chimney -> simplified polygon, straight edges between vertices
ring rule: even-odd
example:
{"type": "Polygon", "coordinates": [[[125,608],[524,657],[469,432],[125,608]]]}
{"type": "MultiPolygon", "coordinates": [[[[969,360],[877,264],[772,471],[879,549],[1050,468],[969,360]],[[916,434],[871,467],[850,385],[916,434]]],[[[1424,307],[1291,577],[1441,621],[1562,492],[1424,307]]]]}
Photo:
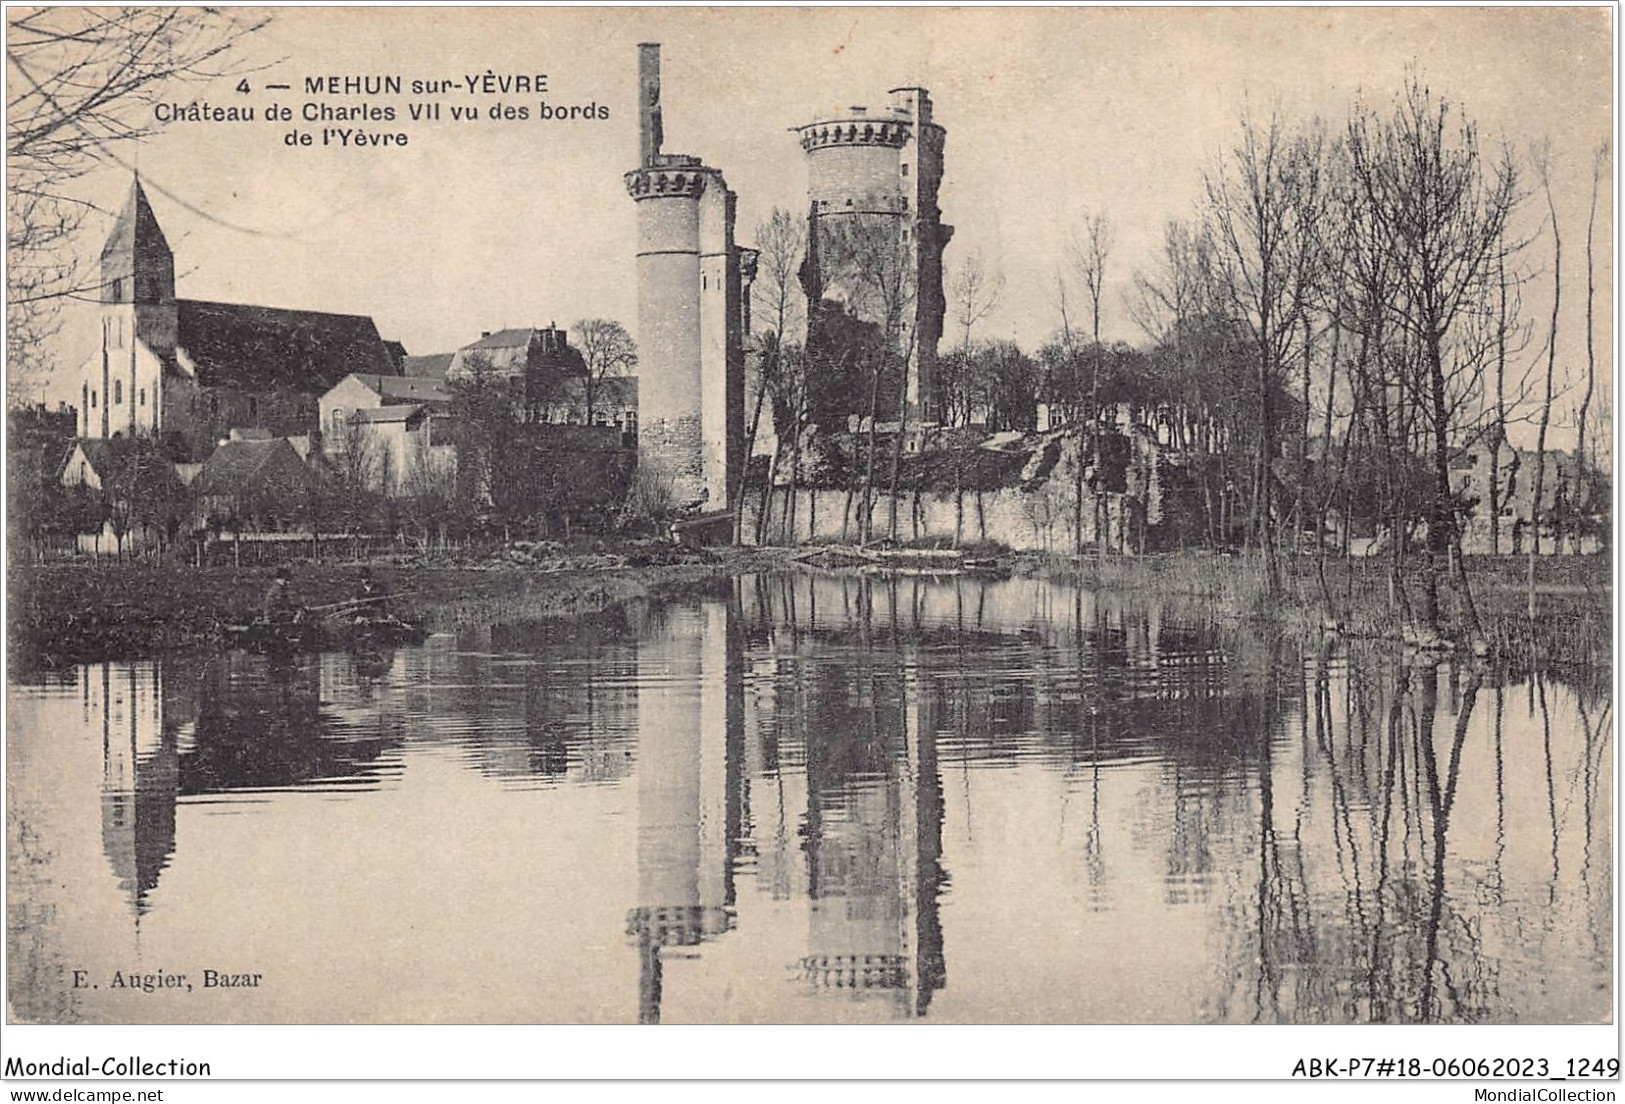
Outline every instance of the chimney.
{"type": "Polygon", "coordinates": [[[639,110],[640,164],[646,168],[654,165],[660,156],[663,134],[660,100],[660,43],[641,43],[639,47],[639,110]]]}

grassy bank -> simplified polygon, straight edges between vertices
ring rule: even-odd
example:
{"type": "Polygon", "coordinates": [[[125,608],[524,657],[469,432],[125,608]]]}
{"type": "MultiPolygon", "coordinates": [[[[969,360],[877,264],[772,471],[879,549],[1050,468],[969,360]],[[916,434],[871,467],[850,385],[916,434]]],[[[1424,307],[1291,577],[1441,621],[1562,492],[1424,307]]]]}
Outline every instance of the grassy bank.
{"type": "MultiPolygon", "coordinates": [[[[1017,570],[1122,592],[1135,592],[1178,602],[1198,602],[1218,615],[1267,622],[1303,638],[1320,637],[1332,624],[1343,637],[1401,643],[1415,635],[1398,594],[1391,591],[1386,560],[1328,560],[1324,594],[1312,557],[1286,558],[1281,563],[1282,591],[1275,600],[1267,599],[1261,562],[1256,557],[1191,551],[1163,555],[1109,558],[1103,566],[1090,557],[1018,557],[1017,570]]],[[[1526,667],[1560,666],[1607,669],[1612,663],[1612,565],[1606,556],[1543,557],[1536,563],[1536,616],[1529,618],[1526,556],[1468,557],[1465,564],[1469,590],[1483,633],[1472,632],[1465,596],[1450,584],[1440,587],[1443,634],[1465,649],[1480,639],[1494,657],[1526,667]]],[[[1421,608],[1421,558],[1407,565],[1405,593],[1414,617],[1421,608]]]]}
{"type": "MultiPolygon", "coordinates": [[[[480,557],[293,564],[293,597],[308,608],[343,602],[355,594],[364,565],[433,629],[578,616],[644,598],[666,596],[742,572],[790,567],[792,549],[681,549],[666,545],[564,547],[520,544],[480,557]]],[[[253,620],[274,575],[270,566],[236,568],[102,563],[14,566],[10,573],[9,649],[13,667],[55,666],[113,658],[132,658],[218,641],[222,625],[253,620]]],[[[1253,557],[1195,552],[1111,558],[1102,566],[1091,557],[1001,556],[1013,571],[1131,594],[1308,641],[1322,638],[1330,621],[1342,637],[1401,645],[1404,619],[1389,589],[1386,563],[1373,560],[1328,562],[1329,612],[1311,558],[1283,561],[1283,593],[1273,602],[1266,599],[1260,563],[1253,557]]],[[[1549,557],[1537,563],[1537,616],[1527,616],[1526,559],[1508,556],[1471,558],[1466,562],[1472,593],[1491,655],[1520,667],[1611,668],[1612,607],[1610,565],[1605,557],[1549,557]]],[[[1447,586],[1441,596],[1446,622],[1462,647],[1471,646],[1462,597],[1447,586]]],[[[1412,608],[1419,608],[1418,566],[1411,573],[1412,608]]]]}
{"type": "MultiPolygon", "coordinates": [[[[670,594],[731,574],[783,565],[782,554],[749,550],[686,550],[662,546],[651,549],[570,551],[520,546],[483,559],[300,563],[290,565],[292,598],[303,607],[321,607],[353,598],[366,567],[396,596],[396,606],[423,618],[432,629],[449,629],[472,623],[577,616],[636,599],[670,594]]],[[[9,574],[8,648],[13,667],[55,666],[114,658],[133,658],[218,641],[222,625],[250,621],[258,614],[275,569],[77,562],[51,565],[14,565],[9,574]]]]}

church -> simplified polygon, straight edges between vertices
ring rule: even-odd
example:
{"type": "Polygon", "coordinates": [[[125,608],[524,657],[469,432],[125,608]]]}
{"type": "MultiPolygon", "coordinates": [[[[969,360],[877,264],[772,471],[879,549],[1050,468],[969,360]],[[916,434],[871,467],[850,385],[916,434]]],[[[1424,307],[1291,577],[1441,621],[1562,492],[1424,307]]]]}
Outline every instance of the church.
{"type": "Polygon", "coordinates": [[[319,397],[353,372],[400,375],[399,346],[382,340],[371,317],[183,299],[176,298],[174,257],[138,177],[101,253],[100,348],[79,369],[77,435],[82,438],[149,437],[162,441],[176,460],[202,460],[234,428],[259,428],[279,437],[307,434],[317,425],[319,397]]]}

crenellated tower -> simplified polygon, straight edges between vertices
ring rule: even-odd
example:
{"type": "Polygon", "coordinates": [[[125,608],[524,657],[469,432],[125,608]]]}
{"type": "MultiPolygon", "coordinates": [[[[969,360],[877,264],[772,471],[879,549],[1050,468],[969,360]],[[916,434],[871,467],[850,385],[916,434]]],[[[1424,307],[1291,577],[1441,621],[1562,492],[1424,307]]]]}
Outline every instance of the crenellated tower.
{"type": "Polygon", "coordinates": [[[659,44],[639,46],[640,166],[625,175],[626,188],[637,205],[637,269],[639,333],[639,467],[668,482],[677,504],[699,503],[708,512],[732,506],[743,472],[743,309],[751,266],[734,239],[736,197],[728,188],[721,171],[692,156],[663,153],[659,44]]]}
{"type": "MultiPolygon", "coordinates": [[[[931,97],[924,88],[904,87],[891,90],[888,106],[879,110],[856,106],[828,114],[795,129],[806,156],[809,180],[809,252],[803,276],[811,320],[827,301],[841,305],[850,316],[882,328],[907,359],[907,399],[911,416],[928,420],[937,416],[934,388],[938,347],[946,314],[942,258],[954,228],[943,223],[937,199],[943,174],[945,129],[934,121],[931,97]]],[[[816,334],[839,332],[815,326],[809,331],[809,354],[817,359],[816,334]]]]}

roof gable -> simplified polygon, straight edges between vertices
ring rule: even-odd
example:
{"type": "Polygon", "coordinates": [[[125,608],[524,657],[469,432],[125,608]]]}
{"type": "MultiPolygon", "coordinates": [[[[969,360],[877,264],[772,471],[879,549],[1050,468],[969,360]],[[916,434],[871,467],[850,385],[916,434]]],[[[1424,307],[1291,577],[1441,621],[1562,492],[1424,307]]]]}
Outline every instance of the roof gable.
{"type": "Polygon", "coordinates": [[[235,440],[220,444],[204,463],[194,483],[197,494],[205,496],[228,496],[250,493],[302,490],[313,476],[287,438],[272,440],[235,440]]]}

